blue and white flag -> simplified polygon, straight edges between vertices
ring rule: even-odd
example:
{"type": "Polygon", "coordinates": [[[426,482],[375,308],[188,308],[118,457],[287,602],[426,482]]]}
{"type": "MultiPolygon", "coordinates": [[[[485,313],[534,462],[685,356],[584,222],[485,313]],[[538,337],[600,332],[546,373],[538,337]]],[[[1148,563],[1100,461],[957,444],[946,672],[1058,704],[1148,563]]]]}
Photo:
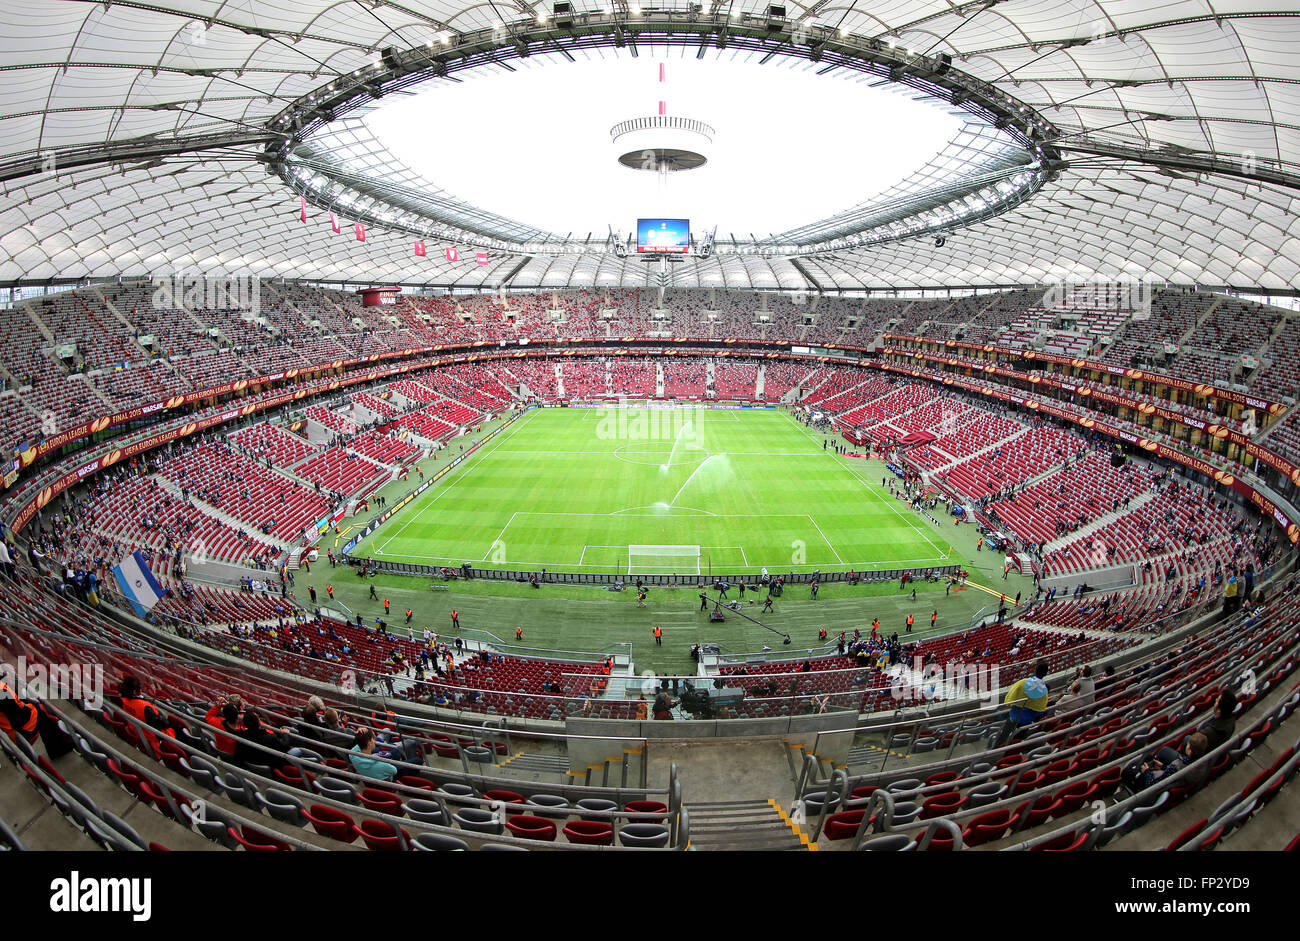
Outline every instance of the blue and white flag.
{"type": "Polygon", "coordinates": [[[145,558],[141,552],[136,551],[113,567],[113,573],[120,589],[138,616],[143,618],[151,608],[161,600],[164,592],[149,569],[145,558]]]}

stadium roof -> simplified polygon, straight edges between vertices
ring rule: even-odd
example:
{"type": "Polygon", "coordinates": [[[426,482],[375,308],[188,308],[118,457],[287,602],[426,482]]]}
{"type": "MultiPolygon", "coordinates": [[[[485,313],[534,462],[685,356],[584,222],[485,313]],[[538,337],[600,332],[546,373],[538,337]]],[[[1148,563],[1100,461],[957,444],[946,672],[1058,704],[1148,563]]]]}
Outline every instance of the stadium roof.
{"type": "MultiPolygon", "coordinates": [[[[333,93],[379,97],[418,81],[454,81],[459,68],[505,69],[528,55],[573,57],[616,46],[659,58],[710,55],[791,60],[810,70],[860,69],[960,103],[969,96],[989,123],[1019,131],[1034,164],[1025,192],[990,211],[956,214],[935,202],[934,181],[905,180],[854,218],[784,238],[718,243],[713,254],[673,265],[670,286],[834,290],[1029,283],[1116,276],[1272,290],[1300,290],[1300,60],[1300,12],[1241,0],[1097,0],[785,4],[783,17],[761,4],[575,2],[576,24],[556,23],[549,2],[461,6],[427,1],[314,3],[297,0],[143,2],[9,0],[0,10],[0,282],[187,271],[329,280],[555,288],[655,284],[654,267],[599,245],[503,239],[500,232],[474,233],[455,212],[440,218],[402,205],[355,216],[370,222],[365,243],[331,229],[315,191],[306,224],[299,222],[299,197],[282,176],[288,138],[335,115],[333,93]],[[428,258],[412,257],[412,232],[428,232],[428,258]],[[446,261],[443,245],[463,247],[456,262],[446,261]],[[474,265],[474,247],[488,251],[489,264],[474,265]]],[[[974,191],[954,195],[973,207],[988,200],[974,191]]]]}

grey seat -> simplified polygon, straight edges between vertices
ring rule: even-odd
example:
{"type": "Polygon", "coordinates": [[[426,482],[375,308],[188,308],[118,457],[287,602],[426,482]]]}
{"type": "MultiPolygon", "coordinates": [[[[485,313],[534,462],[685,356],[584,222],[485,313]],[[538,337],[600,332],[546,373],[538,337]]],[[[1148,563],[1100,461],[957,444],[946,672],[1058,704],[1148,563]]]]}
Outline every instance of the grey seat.
{"type": "Polygon", "coordinates": [[[246,763],[245,770],[250,774],[266,778],[273,777],[273,770],[270,765],[257,763],[246,763]]]}
{"type": "Polygon", "coordinates": [[[825,806],[827,813],[833,813],[839,805],[840,797],[838,793],[827,791],[817,791],[807,794],[802,798],[808,819],[820,814],[825,806]]]}
{"type": "Polygon", "coordinates": [[[463,807],[453,815],[453,819],[461,828],[471,832],[488,833],[498,835],[503,832],[504,826],[501,820],[492,812],[476,807],[463,807]]]}
{"type": "Polygon", "coordinates": [[[1246,823],[1259,807],[1258,800],[1253,798],[1245,801],[1231,811],[1221,820],[1216,822],[1224,826],[1224,836],[1246,823]]]}
{"type": "Polygon", "coordinates": [[[889,738],[889,748],[896,749],[905,748],[912,742],[912,737],[910,733],[898,733],[889,738]]]}
{"type": "Polygon", "coordinates": [[[256,787],[235,772],[227,772],[219,778],[221,786],[229,798],[237,803],[256,810],[261,810],[261,805],[256,787]]]}
{"type": "Polygon", "coordinates": [[[921,779],[915,778],[903,779],[893,782],[887,786],[886,790],[893,795],[897,799],[907,799],[914,795],[924,787],[924,783],[921,779]]]}
{"type": "Polygon", "coordinates": [[[188,759],[192,779],[214,793],[224,795],[224,790],[221,783],[221,777],[219,769],[214,764],[198,754],[189,754],[188,759]]]}
{"type": "Polygon", "coordinates": [[[476,799],[479,793],[473,788],[464,784],[453,782],[448,782],[441,785],[436,792],[455,805],[476,799]]]}
{"type": "Polygon", "coordinates": [[[89,741],[80,735],[76,735],[73,739],[75,748],[84,758],[92,763],[103,773],[108,773],[108,761],[109,757],[106,753],[99,751],[92,746],[89,741]]]}
{"type": "Polygon", "coordinates": [[[114,828],[98,818],[91,817],[86,819],[86,830],[90,836],[107,850],[124,852],[139,851],[138,847],[114,828]]]}
{"type": "Polygon", "coordinates": [[[575,806],[579,811],[583,820],[594,821],[609,821],[609,814],[619,809],[617,803],[611,800],[600,798],[585,798],[578,801],[575,806]]]}
{"type": "Polygon", "coordinates": [[[315,779],[314,787],[323,795],[332,799],[351,804],[357,804],[358,800],[355,788],[347,782],[336,778],[326,776],[315,779]]]}
{"type": "Polygon", "coordinates": [[[148,844],[131,826],[113,813],[106,811],[102,811],[102,818],[104,822],[140,849],[147,850],[148,844]]]}
{"type": "Polygon", "coordinates": [[[1155,735],[1155,731],[1149,729],[1142,732],[1137,733],[1132,736],[1133,748],[1140,751],[1155,735]]]}
{"type": "Polygon", "coordinates": [[[479,745],[473,745],[463,748],[463,754],[468,761],[475,763],[487,763],[491,762],[493,755],[492,751],[486,747],[479,745]]]}
{"type": "Polygon", "coordinates": [[[1248,736],[1237,746],[1229,750],[1230,755],[1234,765],[1238,764],[1254,747],[1255,743],[1248,736]]]}
{"type": "Polygon", "coordinates": [[[618,830],[619,843],[626,846],[649,848],[661,848],[666,846],[670,835],[668,830],[664,825],[645,823],[631,823],[625,825],[618,830]]]}
{"type": "Polygon", "coordinates": [[[62,814],[84,830],[86,826],[86,821],[89,814],[97,815],[101,813],[100,809],[87,797],[80,790],[69,784],[59,784],[54,781],[49,791],[51,799],[62,814]],[[81,805],[85,810],[80,809],[77,804],[81,805]]]}
{"type": "Polygon", "coordinates": [[[258,799],[263,809],[276,820],[300,826],[306,822],[302,813],[303,807],[296,797],[274,788],[267,788],[266,791],[258,794],[258,799]]]}
{"type": "Polygon", "coordinates": [[[1132,808],[1132,814],[1133,818],[1130,829],[1137,829],[1162,810],[1169,799],[1169,794],[1167,790],[1160,792],[1159,796],[1151,803],[1146,805],[1132,808]]]}
{"type": "Polygon", "coordinates": [[[202,815],[193,817],[194,827],[205,837],[230,849],[237,849],[239,844],[230,834],[230,829],[239,827],[238,822],[210,803],[204,807],[202,815]]]}
{"type": "Polygon", "coordinates": [[[1278,723],[1287,718],[1293,713],[1300,704],[1300,692],[1297,692],[1280,705],[1277,712],[1278,723]]]}
{"type": "Polygon", "coordinates": [[[905,834],[888,834],[863,842],[858,851],[893,851],[897,852],[904,851],[915,851],[917,845],[913,838],[905,834]]]}
{"type": "Polygon", "coordinates": [[[1132,827],[1133,815],[1131,811],[1124,811],[1118,820],[1100,827],[1095,844],[1098,848],[1106,845],[1110,842],[1123,836],[1132,827]]]}
{"type": "Polygon", "coordinates": [[[480,851],[529,851],[529,847],[511,844],[503,844],[487,843],[480,846],[480,851]]]}
{"type": "Polygon", "coordinates": [[[967,792],[968,799],[967,808],[974,808],[981,807],[995,802],[1000,799],[1007,790],[1006,786],[995,781],[991,781],[979,785],[967,792]]]}
{"type": "Polygon", "coordinates": [[[929,752],[934,750],[937,745],[939,740],[937,736],[924,736],[916,739],[913,746],[913,753],[929,752]]]}
{"type": "Polygon", "coordinates": [[[411,841],[411,849],[418,851],[468,851],[470,846],[462,840],[445,834],[429,833],[421,833],[411,841]]]}
{"type": "Polygon", "coordinates": [[[529,807],[533,808],[533,813],[539,817],[558,818],[567,817],[572,809],[568,801],[562,796],[542,793],[529,796],[525,802],[529,807]]]}
{"type": "Polygon", "coordinates": [[[889,826],[895,828],[909,824],[917,819],[922,808],[918,802],[903,800],[895,803],[893,817],[889,826]]]}
{"type": "Polygon", "coordinates": [[[441,801],[422,798],[410,798],[405,803],[405,807],[408,817],[418,822],[447,826],[451,825],[451,815],[441,801]]]}

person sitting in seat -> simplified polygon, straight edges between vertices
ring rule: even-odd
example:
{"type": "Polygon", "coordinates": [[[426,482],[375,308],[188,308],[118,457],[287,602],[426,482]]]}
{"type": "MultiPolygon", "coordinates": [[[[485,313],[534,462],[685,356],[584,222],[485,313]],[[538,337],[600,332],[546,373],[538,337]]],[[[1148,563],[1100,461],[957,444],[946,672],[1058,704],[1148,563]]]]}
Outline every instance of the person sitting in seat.
{"type": "Polygon", "coordinates": [[[375,733],[369,729],[361,729],[356,732],[349,759],[357,773],[365,777],[385,781],[392,781],[398,773],[397,766],[372,757],[375,747],[375,733]]]}
{"type": "Polygon", "coordinates": [[[1233,714],[1237,703],[1237,696],[1230,691],[1224,691],[1217,700],[1214,716],[1199,727],[1198,731],[1206,736],[1208,743],[1208,750],[1213,750],[1231,738],[1235,730],[1235,719],[1233,714]]]}
{"type": "MultiPolygon", "coordinates": [[[[1124,775],[1126,783],[1135,792],[1144,790],[1184,768],[1191,766],[1208,752],[1208,738],[1204,733],[1195,732],[1188,737],[1180,751],[1164,746],[1154,755],[1139,764],[1135,763],[1126,769],[1124,775]]],[[[1196,788],[1203,784],[1209,774],[1209,763],[1202,762],[1180,782],[1180,786],[1196,788]]]]}
{"type": "Polygon", "coordinates": [[[249,708],[243,713],[241,725],[232,761],[241,767],[247,768],[252,765],[276,767],[284,764],[283,753],[288,744],[287,727],[278,733],[263,727],[260,716],[256,710],[249,708]]]}
{"type": "Polygon", "coordinates": [[[233,694],[229,700],[222,696],[214,703],[205,716],[206,723],[215,730],[214,739],[217,750],[227,757],[234,756],[237,742],[232,736],[237,735],[241,728],[239,719],[242,701],[238,694],[233,694]]]}

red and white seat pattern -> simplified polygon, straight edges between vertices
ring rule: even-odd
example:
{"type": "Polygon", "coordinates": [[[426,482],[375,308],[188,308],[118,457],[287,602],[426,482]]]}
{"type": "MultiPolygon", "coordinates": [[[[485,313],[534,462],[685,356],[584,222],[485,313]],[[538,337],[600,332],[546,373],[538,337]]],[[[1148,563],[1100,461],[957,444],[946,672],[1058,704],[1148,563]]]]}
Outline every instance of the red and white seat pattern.
{"type": "Polygon", "coordinates": [[[1014,485],[1045,472],[1086,448],[1086,443],[1080,436],[1042,424],[1032,426],[1027,433],[1014,438],[993,450],[961,462],[942,472],[947,482],[963,496],[970,499],[985,498],[1010,485],[1014,485]]]}
{"type": "Polygon", "coordinates": [[[314,483],[318,483],[326,489],[347,496],[362,492],[369,493],[380,480],[389,478],[389,471],[380,465],[345,448],[333,447],[316,454],[294,468],[295,474],[314,483]]]}
{"type": "Polygon", "coordinates": [[[268,457],[278,466],[287,468],[319,451],[316,446],[292,433],[272,424],[263,422],[242,430],[231,437],[231,440],[256,455],[268,457]]]}
{"type": "Polygon", "coordinates": [[[349,418],[343,416],[334,411],[318,405],[307,408],[304,413],[306,417],[322,425],[331,430],[344,434],[353,434],[359,431],[359,425],[349,418]]]}
{"type": "Polygon", "coordinates": [[[307,529],[315,533],[317,523],[328,518],[330,503],[308,488],[276,472],[231,451],[226,445],[209,443],[196,446],[162,464],[159,469],[164,476],[190,491],[192,497],[210,504],[255,529],[268,528],[270,536],[289,542],[296,542],[307,529]]]}

